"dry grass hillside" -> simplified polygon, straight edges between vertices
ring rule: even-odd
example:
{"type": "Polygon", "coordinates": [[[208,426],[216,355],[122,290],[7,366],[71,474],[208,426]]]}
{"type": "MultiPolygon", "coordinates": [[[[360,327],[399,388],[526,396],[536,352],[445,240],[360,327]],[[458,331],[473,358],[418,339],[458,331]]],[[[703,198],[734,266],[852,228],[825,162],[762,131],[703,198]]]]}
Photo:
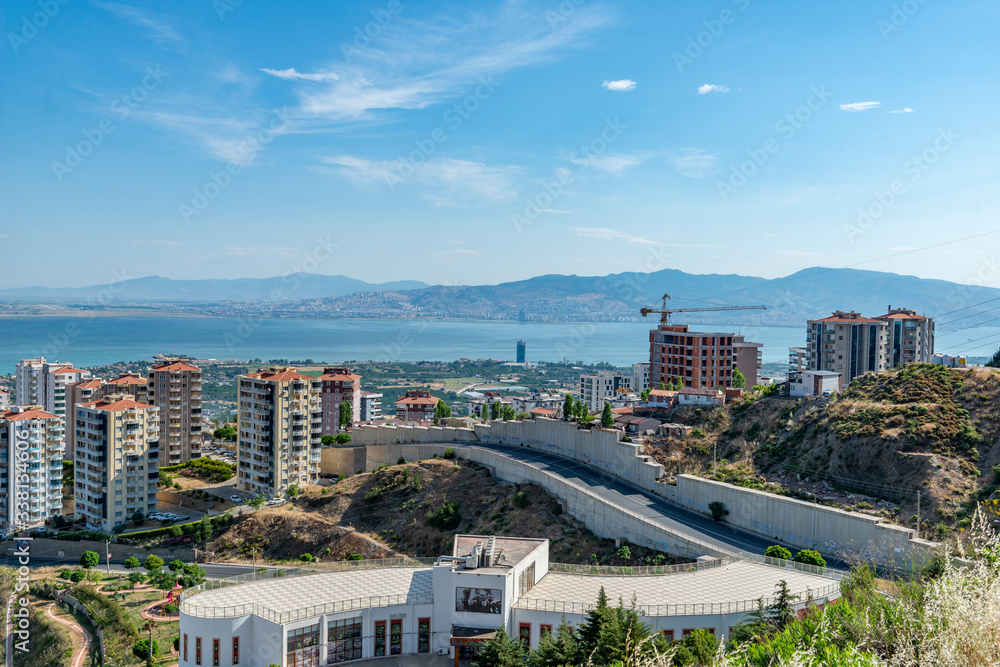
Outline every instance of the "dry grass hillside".
{"type": "Polygon", "coordinates": [[[550,539],[550,559],[554,562],[576,563],[631,564],[678,562],[664,554],[633,545],[620,552],[611,540],[599,539],[576,520],[563,513],[558,501],[534,484],[509,485],[492,478],[487,469],[465,460],[432,459],[387,467],[371,473],[351,476],[328,487],[310,487],[290,505],[265,509],[237,520],[208,546],[217,557],[250,559],[252,547],[256,546],[257,556],[277,560],[299,559],[305,553],[324,561],[361,557],[376,558],[400,555],[431,557],[450,553],[453,537],[457,532],[546,538],[550,539]]]}
{"type": "Polygon", "coordinates": [[[920,491],[924,536],[934,537],[967,525],[977,503],[996,498],[1000,477],[1000,371],[993,369],[948,369],[923,363],[858,378],[842,395],[831,400],[804,400],[765,395],[749,396],[721,408],[680,413],[674,419],[696,427],[688,437],[659,438],[648,444],[646,450],[666,466],[668,477],[680,472],[712,476],[713,449],[719,460],[715,475],[716,479],[881,515],[915,526],[916,498],[920,491]]]}

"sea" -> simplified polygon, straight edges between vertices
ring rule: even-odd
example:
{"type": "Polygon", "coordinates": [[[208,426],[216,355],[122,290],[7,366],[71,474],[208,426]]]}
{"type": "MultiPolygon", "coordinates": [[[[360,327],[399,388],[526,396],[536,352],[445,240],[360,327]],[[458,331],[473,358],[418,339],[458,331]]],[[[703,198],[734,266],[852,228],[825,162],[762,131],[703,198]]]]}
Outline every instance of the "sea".
{"type": "MultiPolygon", "coordinates": [[[[336,362],[359,361],[453,361],[461,358],[514,360],[517,340],[525,340],[528,361],[606,362],[619,367],[647,360],[649,323],[526,323],[506,321],[454,320],[414,320],[287,319],[96,315],[92,316],[21,316],[0,318],[0,373],[12,374],[19,359],[43,356],[52,360],[72,362],[79,367],[104,365],[122,361],[151,360],[154,354],[182,354],[205,359],[267,360],[276,359],[336,362]]],[[[731,331],[763,344],[762,357],[765,362],[787,360],[788,347],[805,345],[805,327],[764,327],[714,324],[690,328],[705,331],[731,331]]],[[[937,335],[937,350],[974,356],[990,356],[1000,345],[1000,327],[986,327],[937,335]]]]}

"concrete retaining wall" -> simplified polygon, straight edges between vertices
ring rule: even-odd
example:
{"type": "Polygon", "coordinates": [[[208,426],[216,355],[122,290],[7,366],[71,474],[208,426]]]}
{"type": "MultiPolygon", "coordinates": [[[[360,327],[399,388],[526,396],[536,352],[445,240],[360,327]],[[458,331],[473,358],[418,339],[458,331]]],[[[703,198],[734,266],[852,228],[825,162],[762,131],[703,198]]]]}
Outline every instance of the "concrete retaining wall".
{"type": "MultiPolygon", "coordinates": [[[[106,543],[102,541],[91,541],[85,540],[77,541],[59,540],[44,538],[34,538],[30,544],[30,557],[42,559],[65,559],[78,560],[84,551],[90,550],[100,554],[102,567],[106,561],[106,543]]],[[[142,561],[150,554],[156,554],[168,562],[175,559],[191,562],[195,560],[194,549],[187,547],[144,549],[130,545],[111,543],[112,562],[121,563],[130,556],[135,556],[142,561]]],[[[11,541],[2,544],[7,554],[11,553],[15,543],[11,541]]]]}
{"type": "Polygon", "coordinates": [[[452,442],[474,442],[478,439],[475,432],[471,429],[451,427],[378,426],[369,426],[351,428],[351,443],[359,446],[397,444],[411,442],[419,443],[452,442]]]}
{"type": "Polygon", "coordinates": [[[915,530],[887,523],[881,518],[861,513],[851,512],[751,489],[731,485],[690,475],[679,475],[676,488],[677,503],[689,509],[710,515],[709,504],[715,501],[722,502],[728,511],[725,522],[746,531],[803,549],[814,549],[824,553],[845,556],[864,554],[871,558],[905,567],[924,564],[938,544],[914,538],[915,530]]]}
{"type": "Polygon", "coordinates": [[[92,628],[96,630],[97,637],[101,655],[100,665],[106,665],[106,653],[103,629],[94,620],[86,606],[68,593],[64,593],[57,601],[64,602],[86,616],[90,622],[92,628]]]}
{"type": "Polygon", "coordinates": [[[354,474],[359,470],[364,470],[366,466],[365,460],[366,456],[364,446],[356,447],[324,447],[321,451],[320,470],[321,474],[332,474],[336,475],[343,474],[350,475],[354,474]]]}
{"type": "Polygon", "coordinates": [[[393,465],[400,457],[413,461],[430,458],[435,454],[442,455],[450,446],[457,456],[489,467],[497,478],[513,483],[529,482],[537,484],[562,502],[567,513],[579,520],[596,535],[606,538],[623,538],[632,543],[670,553],[693,558],[705,555],[721,556],[725,553],[707,544],[701,544],[677,535],[598,496],[585,485],[569,482],[526,463],[483,448],[458,445],[375,445],[367,447],[366,471],[382,465],[393,465]]]}

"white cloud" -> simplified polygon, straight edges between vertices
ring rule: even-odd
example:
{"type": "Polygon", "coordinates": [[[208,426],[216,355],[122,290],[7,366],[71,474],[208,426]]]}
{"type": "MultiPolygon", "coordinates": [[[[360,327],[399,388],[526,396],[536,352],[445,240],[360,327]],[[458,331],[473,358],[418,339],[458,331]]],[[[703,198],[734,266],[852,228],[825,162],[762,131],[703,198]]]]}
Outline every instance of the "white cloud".
{"type": "Polygon", "coordinates": [[[517,195],[515,180],[520,168],[512,166],[493,166],[471,161],[441,158],[431,159],[414,168],[397,160],[373,160],[346,155],[324,157],[323,162],[331,167],[330,171],[343,176],[359,184],[376,184],[398,188],[417,185],[425,189],[423,196],[437,205],[445,206],[463,203],[492,203],[514,199],[517,195]]]}
{"type": "Polygon", "coordinates": [[[281,70],[277,70],[269,68],[258,68],[263,72],[272,76],[287,80],[302,80],[320,83],[324,82],[337,81],[340,79],[340,75],[334,72],[310,73],[299,73],[296,69],[292,68],[281,70]]]}
{"type": "Polygon", "coordinates": [[[900,109],[892,110],[889,112],[895,114],[898,113],[913,113],[913,109],[908,107],[900,109]]]}
{"type": "Polygon", "coordinates": [[[686,148],[673,150],[668,156],[668,160],[679,174],[691,178],[702,178],[712,173],[718,160],[718,156],[706,153],[703,149],[686,148]]]}
{"type": "Polygon", "coordinates": [[[715,92],[720,93],[726,93],[730,91],[730,87],[719,84],[710,84],[706,83],[698,87],[697,92],[702,95],[715,92]]]}
{"type": "Polygon", "coordinates": [[[582,167],[588,167],[616,175],[620,175],[625,170],[638,165],[655,156],[655,153],[638,153],[634,154],[612,153],[605,153],[588,156],[571,155],[567,157],[570,162],[582,167]]]}
{"type": "Polygon", "coordinates": [[[879,102],[873,101],[869,101],[865,102],[861,102],[844,104],[840,104],[840,109],[845,111],[854,112],[862,111],[877,108],[881,106],[879,102]]]}
{"type": "Polygon", "coordinates": [[[667,247],[692,247],[701,248],[718,247],[713,245],[697,244],[675,244],[659,242],[645,237],[628,234],[617,230],[606,228],[573,228],[576,235],[581,237],[598,239],[608,241],[623,240],[629,243],[667,247]]]}
{"type": "MultiPolygon", "coordinates": [[[[273,138],[287,131],[287,123],[281,123],[275,113],[269,114],[256,110],[241,110],[243,117],[234,117],[232,109],[208,108],[199,108],[192,104],[181,111],[158,111],[146,112],[141,109],[133,112],[136,116],[165,127],[194,139],[205,152],[222,161],[231,161],[244,166],[251,164],[259,153],[268,146],[257,140],[261,132],[269,129],[273,130],[273,138]]],[[[175,100],[173,107],[184,107],[183,100],[175,100]]]]}
{"type": "Polygon", "coordinates": [[[166,22],[158,18],[152,11],[119,3],[107,2],[94,2],[95,6],[102,8],[121,18],[134,24],[148,29],[156,42],[161,43],[169,41],[176,42],[183,41],[182,37],[166,22]]]}
{"type": "Polygon", "coordinates": [[[609,90],[619,92],[626,92],[634,90],[637,85],[635,81],[628,79],[623,79],[621,80],[606,80],[602,83],[602,87],[609,90]]]}

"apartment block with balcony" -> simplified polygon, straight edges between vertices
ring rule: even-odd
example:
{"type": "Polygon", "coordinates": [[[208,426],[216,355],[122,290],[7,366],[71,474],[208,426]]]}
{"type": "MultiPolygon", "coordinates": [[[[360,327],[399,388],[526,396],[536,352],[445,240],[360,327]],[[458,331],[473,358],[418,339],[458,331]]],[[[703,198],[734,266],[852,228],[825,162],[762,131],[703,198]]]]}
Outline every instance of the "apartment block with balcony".
{"type": "Polygon", "coordinates": [[[580,400],[587,405],[590,411],[602,410],[605,402],[613,401],[617,396],[620,390],[625,393],[630,393],[633,382],[633,375],[627,375],[608,370],[600,370],[594,373],[582,374],[580,378],[580,400]]]}
{"type": "Polygon", "coordinates": [[[101,395],[105,396],[117,394],[128,394],[134,396],[136,402],[152,404],[149,398],[149,394],[148,379],[137,373],[124,373],[115,378],[104,381],[101,395]]]}
{"type": "Polygon", "coordinates": [[[62,464],[64,456],[64,427],[62,418],[43,410],[40,406],[16,406],[0,412],[0,527],[5,531],[41,525],[49,518],[62,513],[62,464]]]}
{"type": "Polygon", "coordinates": [[[641,362],[633,364],[633,371],[631,389],[633,393],[640,394],[645,390],[650,388],[650,366],[649,362],[641,362]]]}
{"type": "Polygon", "coordinates": [[[351,422],[361,421],[361,376],[350,372],[348,368],[325,368],[323,374],[318,378],[322,381],[321,402],[323,415],[322,434],[336,434],[339,430],[339,412],[341,403],[348,402],[351,407],[351,422]]]}
{"type": "Polygon", "coordinates": [[[200,457],[202,437],[201,427],[202,413],[202,370],[185,359],[166,358],[160,363],[149,368],[147,380],[148,402],[159,408],[160,430],[160,458],[159,463],[161,467],[183,463],[191,459],[200,457]]]}
{"type": "Polygon", "coordinates": [[[104,395],[105,381],[99,378],[92,378],[71,384],[67,389],[67,415],[64,422],[70,426],[67,430],[65,439],[67,459],[74,460],[75,454],[75,429],[72,425],[76,423],[77,408],[79,404],[96,401],[104,395]]]}
{"type": "Polygon", "coordinates": [[[787,379],[789,383],[798,382],[803,371],[808,370],[808,350],[804,347],[789,347],[787,379]]]}
{"type": "Polygon", "coordinates": [[[874,318],[888,323],[887,332],[887,367],[892,368],[905,363],[931,363],[934,351],[935,322],[933,318],[920,315],[914,310],[902,308],[893,308],[890,304],[886,314],[874,318]]]}
{"type": "Polygon", "coordinates": [[[417,389],[419,390],[407,390],[404,396],[395,402],[395,413],[396,419],[406,422],[429,422],[433,420],[435,408],[440,399],[431,395],[428,390],[417,389]]]}
{"type": "Polygon", "coordinates": [[[15,374],[17,387],[16,401],[18,405],[41,405],[44,410],[64,419],[67,414],[67,393],[69,385],[91,377],[91,372],[75,368],[68,362],[49,362],[43,357],[36,359],[23,359],[17,365],[15,374]]]}
{"type": "Polygon", "coordinates": [[[237,458],[238,462],[237,486],[242,490],[271,497],[281,497],[293,484],[301,488],[318,480],[321,451],[322,423],[322,380],[305,375],[291,367],[272,367],[239,377],[237,458]]]}
{"type": "Polygon", "coordinates": [[[383,394],[374,392],[360,391],[360,416],[359,421],[366,422],[382,418],[382,404],[383,394]]]}
{"type": "Polygon", "coordinates": [[[855,378],[868,372],[884,371],[888,366],[888,321],[867,318],[856,312],[835,311],[830,317],[807,321],[807,346],[808,370],[822,370],[840,373],[842,390],[855,378]]]}
{"type": "Polygon", "coordinates": [[[116,394],[77,406],[75,424],[75,500],[76,514],[84,519],[89,527],[106,532],[129,521],[138,511],[145,515],[156,508],[159,472],[159,408],[137,401],[129,394],[116,394]]]}
{"type": "Polygon", "coordinates": [[[756,382],[761,364],[760,344],[747,341],[742,335],[716,332],[692,332],[686,324],[662,324],[650,332],[650,386],[656,388],[662,383],[667,385],[680,383],[683,387],[698,388],[721,388],[732,387],[733,371],[737,368],[745,376],[748,387],[756,382]]]}

